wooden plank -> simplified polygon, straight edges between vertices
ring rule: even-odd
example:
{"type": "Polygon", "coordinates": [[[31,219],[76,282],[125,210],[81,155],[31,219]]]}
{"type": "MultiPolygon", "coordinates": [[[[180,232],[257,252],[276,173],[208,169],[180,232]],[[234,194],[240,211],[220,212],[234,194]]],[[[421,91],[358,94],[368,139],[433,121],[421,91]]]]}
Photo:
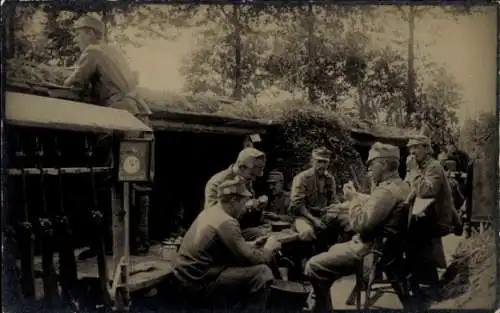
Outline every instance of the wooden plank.
{"type": "MultiPolygon", "coordinates": [[[[200,133],[221,134],[248,135],[256,132],[256,129],[231,126],[225,126],[219,125],[215,126],[211,125],[195,124],[191,124],[183,122],[170,121],[158,120],[152,120],[151,123],[152,126],[155,131],[162,131],[185,132],[200,133]]],[[[264,128],[257,130],[263,134],[266,132],[264,128]]]]}
{"type": "Polygon", "coordinates": [[[124,110],[78,102],[14,92],[6,92],[5,119],[7,124],[17,125],[29,127],[37,127],[53,129],[60,129],[78,131],[87,131],[99,133],[116,132],[142,132],[151,133],[152,129],[146,125],[129,112],[124,110]]]}

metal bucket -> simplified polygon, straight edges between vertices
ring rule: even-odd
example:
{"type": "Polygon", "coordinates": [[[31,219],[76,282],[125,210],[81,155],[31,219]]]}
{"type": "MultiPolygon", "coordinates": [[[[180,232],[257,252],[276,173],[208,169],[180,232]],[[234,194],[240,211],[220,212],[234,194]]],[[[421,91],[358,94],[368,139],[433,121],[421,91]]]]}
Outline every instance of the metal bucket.
{"type": "Polygon", "coordinates": [[[306,305],[307,307],[307,302],[310,292],[306,287],[306,286],[298,282],[294,282],[279,280],[273,282],[270,288],[271,290],[268,300],[268,309],[282,310],[291,311],[301,311],[306,305]]]}

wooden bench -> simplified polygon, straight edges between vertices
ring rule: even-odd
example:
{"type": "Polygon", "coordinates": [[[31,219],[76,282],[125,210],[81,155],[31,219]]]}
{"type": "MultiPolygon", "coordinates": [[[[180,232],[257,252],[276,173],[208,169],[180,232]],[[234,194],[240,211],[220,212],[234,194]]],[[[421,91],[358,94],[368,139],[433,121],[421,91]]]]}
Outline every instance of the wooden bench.
{"type": "MultiPolygon", "coordinates": [[[[130,265],[129,290],[132,292],[153,287],[167,277],[172,271],[172,262],[162,257],[160,244],[152,247],[147,255],[133,256],[131,255],[129,259],[130,265]]],[[[77,261],[78,279],[86,281],[98,280],[98,269],[96,257],[77,261]]],[[[112,281],[113,256],[106,256],[109,275],[109,280],[112,281]]],[[[42,269],[42,260],[38,255],[35,259],[35,272],[41,273],[42,269]]],[[[54,256],[54,263],[57,273],[59,266],[59,259],[57,253],[54,256]]],[[[79,252],[75,251],[76,255],[79,252]]]]}

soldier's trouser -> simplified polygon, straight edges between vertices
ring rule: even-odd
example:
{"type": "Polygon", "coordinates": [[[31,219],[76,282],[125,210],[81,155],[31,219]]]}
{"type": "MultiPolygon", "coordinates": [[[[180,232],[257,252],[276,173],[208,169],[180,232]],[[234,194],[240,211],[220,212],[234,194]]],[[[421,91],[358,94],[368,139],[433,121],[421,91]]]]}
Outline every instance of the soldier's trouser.
{"type": "Polygon", "coordinates": [[[228,308],[236,305],[247,310],[257,312],[264,311],[266,304],[267,296],[269,292],[268,288],[274,279],[273,273],[267,265],[262,264],[248,267],[231,267],[226,269],[216,278],[214,282],[208,284],[204,289],[205,296],[209,298],[216,308],[228,308]]]}
{"type": "Polygon", "coordinates": [[[323,312],[332,309],[332,303],[330,297],[330,288],[335,281],[345,276],[355,273],[358,268],[360,260],[358,256],[352,252],[348,245],[349,243],[345,243],[335,244],[327,251],[314,256],[307,261],[305,268],[305,274],[310,279],[313,286],[316,297],[315,312],[323,312]]]}
{"type": "Polygon", "coordinates": [[[339,233],[340,229],[334,224],[326,223],[327,228],[322,230],[316,230],[310,221],[302,217],[298,217],[295,221],[293,225],[295,229],[298,233],[312,232],[316,238],[311,240],[314,242],[314,247],[317,252],[327,251],[332,244],[336,243],[339,233]]]}

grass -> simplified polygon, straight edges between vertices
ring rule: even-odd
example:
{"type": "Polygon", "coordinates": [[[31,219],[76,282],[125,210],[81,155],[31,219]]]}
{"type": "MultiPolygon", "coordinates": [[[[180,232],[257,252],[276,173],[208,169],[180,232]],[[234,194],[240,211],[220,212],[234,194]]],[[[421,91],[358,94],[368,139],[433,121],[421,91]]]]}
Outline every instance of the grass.
{"type": "Polygon", "coordinates": [[[447,296],[447,307],[451,307],[459,309],[466,309],[493,308],[495,303],[496,293],[496,280],[497,276],[496,267],[496,258],[495,233],[493,229],[489,229],[480,234],[476,233],[468,239],[464,239],[458,246],[450,266],[457,275],[445,285],[447,296]]]}

